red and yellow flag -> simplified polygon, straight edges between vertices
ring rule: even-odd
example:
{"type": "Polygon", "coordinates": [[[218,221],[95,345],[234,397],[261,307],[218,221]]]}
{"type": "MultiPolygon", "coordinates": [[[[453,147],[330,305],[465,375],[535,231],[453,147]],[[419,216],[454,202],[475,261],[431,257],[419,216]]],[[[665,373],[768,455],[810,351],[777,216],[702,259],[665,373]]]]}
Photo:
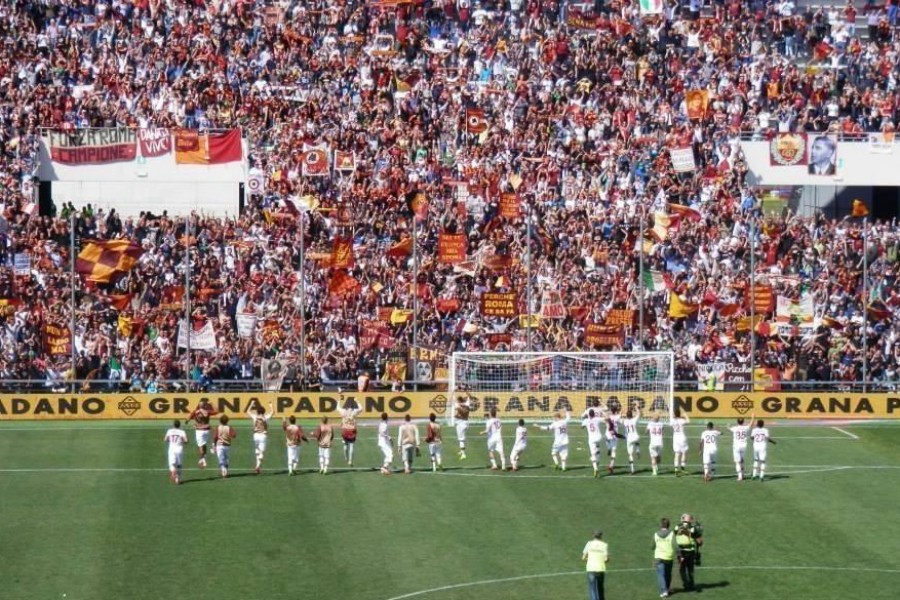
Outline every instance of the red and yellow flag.
{"type": "Polygon", "coordinates": [[[333,250],[331,256],[331,267],[343,269],[348,268],[353,268],[355,264],[355,259],[353,251],[353,242],[351,238],[337,236],[334,240],[333,250]]]}
{"type": "Polygon", "coordinates": [[[84,276],[87,281],[98,283],[111,283],[131,270],[136,264],[143,252],[141,247],[127,240],[109,240],[105,241],[88,241],[78,256],[75,265],[76,272],[84,276]]]}

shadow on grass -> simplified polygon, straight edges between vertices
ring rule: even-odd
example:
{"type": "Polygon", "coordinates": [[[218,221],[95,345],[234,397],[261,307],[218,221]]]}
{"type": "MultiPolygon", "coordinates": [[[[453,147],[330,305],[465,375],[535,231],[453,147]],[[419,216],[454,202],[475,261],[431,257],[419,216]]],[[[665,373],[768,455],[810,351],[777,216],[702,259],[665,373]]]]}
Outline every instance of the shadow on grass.
{"type": "Polygon", "coordinates": [[[730,583],[729,581],[718,581],[720,582],[705,583],[701,583],[695,584],[695,587],[691,590],[683,590],[679,593],[688,593],[693,592],[700,593],[705,590],[729,587],[730,583]]]}

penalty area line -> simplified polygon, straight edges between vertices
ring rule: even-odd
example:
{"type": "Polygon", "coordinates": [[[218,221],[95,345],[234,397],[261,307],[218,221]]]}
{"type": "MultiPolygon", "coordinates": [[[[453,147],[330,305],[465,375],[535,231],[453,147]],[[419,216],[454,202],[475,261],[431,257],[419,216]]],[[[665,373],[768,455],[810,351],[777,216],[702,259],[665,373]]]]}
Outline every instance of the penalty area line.
{"type": "MultiPolygon", "coordinates": [[[[417,591],[389,598],[386,600],[403,600],[458,589],[530,580],[580,575],[584,574],[584,570],[537,574],[474,581],[448,585],[417,591]]],[[[828,571],[891,574],[900,574],[900,570],[894,569],[818,566],[790,566],[778,565],[774,566],[752,565],[726,566],[704,565],[704,571],[713,570],[754,571],[758,570],[773,571],[828,571]]],[[[654,571],[654,568],[627,568],[623,569],[609,569],[607,573],[629,573],[654,571]]]]}
{"type": "Polygon", "coordinates": [[[860,440],[859,436],[856,435],[844,429],[834,426],[836,427],[832,427],[832,429],[847,436],[849,439],[856,440],[860,440]]]}

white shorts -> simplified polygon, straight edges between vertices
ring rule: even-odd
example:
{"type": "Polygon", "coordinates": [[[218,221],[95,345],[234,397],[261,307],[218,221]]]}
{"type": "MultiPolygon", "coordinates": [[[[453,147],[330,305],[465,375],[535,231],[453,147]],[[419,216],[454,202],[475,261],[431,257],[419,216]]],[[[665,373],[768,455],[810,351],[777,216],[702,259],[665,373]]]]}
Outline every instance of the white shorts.
{"type": "Polygon", "coordinates": [[[172,466],[181,467],[182,465],[183,453],[183,449],[179,450],[170,449],[168,452],[168,466],[172,466]]]}
{"type": "Polygon", "coordinates": [[[299,463],[300,447],[298,446],[288,446],[287,451],[288,463],[290,464],[299,463]]]}
{"type": "Polygon", "coordinates": [[[216,447],[216,455],[220,466],[228,467],[229,463],[230,446],[218,445],[216,447]]]}
{"type": "Polygon", "coordinates": [[[379,448],[383,454],[385,464],[392,462],[393,458],[393,449],[391,445],[383,443],[379,443],[379,448]]]}
{"type": "Polygon", "coordinates": [[[527,443],[519,442],[514,443],[511,453],[511,457],[513,455],[518,455],[522,453],[527,447],[527,443]]]}
{"type": "Polygon", "coordinates": [[[488,452],[498,452],[502,454],[504,451],[503,441],[502,438],[497,438],[495,439],[488,439],[487,446],[488,452]]]}
{"type": "Polygon", "coordinates": [[[600,450],[600,446],[601,440],[591,441],[589,439],[588,446],[589,452],[592,460],[594,460],[599,456],[600,450]]]}
{"type": "Polygon", "coordinates": [[[754,447],[754,461],[766,462],[767,453],[767,448],[764,446],[760,448],[754,447]]]}
{"type": "Polygon", "coordinates": [[[466,437],[466,432],[468,428],[469,424],[467,420],[458,420],[456,423],[456,431],[457,437],[459,441],[465,441],[466,437]]]}
{"type": "Polygon", "coordinates": [[[627,441],[627,451],[630,456],[640,451],[640,441],[638,440],[627,441]]]}
{"type": "Polygon", "coordinates": [[[673,451],[677,453],[682,453],[688,451],[688,442],[685,436],[673,438],[673,451]]]}
{"type": "Polygon", "coordinates": [[[254,433],[253,438],[256,448],[261,452],[265,452],[267,443],[267,433],[254,433]]]}
{"type": "Polygon", "coordinates": [[[326,448],[320,447],[318,450],[318,454],[320,458],[326,459],[330,459],[330,454],[331,448],[326,448]]]}
{"type": "Polygon", "coordinates": [[[649,453],[652,458],[659,458],[662,451],[663,446],[660,442],[660,444],[651,444],[649,447],[649,453]]]}
{"type": "Polygon", "coordinates": [[[195,430],[195,437],[197,446],[199,447],[208,445],[210,436],[210,430],[206,429],[204,430],[195,430]]]}
{"type": "Polygon", "coordinates": [[[704,450],[702,456],[702,460],[703,464],[715,464],[717,460],[717,451],[708,451],[704,450]]]}
{"type": "Polygon", "coordinates": [[[442,447],[442,442],[432,442],[428,444],[429,450],[429,454],[433,457],[441,455],[442,447]]]}
{"type": "Polygon", "coordinates": [[[552,444],[551,454],[558,454],[562,460],[567,459],[568,453],[568,444],[552,444]]]}
{"type": "Polygon", "coordinates": [[[739,463],[743,463],[746,451],[746,446],[740,447],[736,445],[733,449],[733,458],[734,462],[739,463]]]}
{"type": "Polygon", "coordinates": [[[614,451],[617,447],[618,442],[618,438],[613,437],[615,438],[610,439],[606,439],[606,445],[607,451],[611,451],[610,452],[614,451]]]}

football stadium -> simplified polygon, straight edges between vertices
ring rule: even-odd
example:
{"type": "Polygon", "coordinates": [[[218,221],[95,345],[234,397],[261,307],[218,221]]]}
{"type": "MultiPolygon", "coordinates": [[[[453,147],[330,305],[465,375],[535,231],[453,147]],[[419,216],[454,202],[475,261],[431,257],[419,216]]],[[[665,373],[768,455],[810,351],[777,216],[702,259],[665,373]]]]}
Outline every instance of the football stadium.
{"type": "Polygon", "coordinates": [[[900,518],[900,174],[895,129],[900,118],[900,1],[891,0],[21,0],[0,2],[0,533],[0,599],[420,600],[617,598],[792,599],[895,598],[900,582],[896,525],[900,518]]]}

